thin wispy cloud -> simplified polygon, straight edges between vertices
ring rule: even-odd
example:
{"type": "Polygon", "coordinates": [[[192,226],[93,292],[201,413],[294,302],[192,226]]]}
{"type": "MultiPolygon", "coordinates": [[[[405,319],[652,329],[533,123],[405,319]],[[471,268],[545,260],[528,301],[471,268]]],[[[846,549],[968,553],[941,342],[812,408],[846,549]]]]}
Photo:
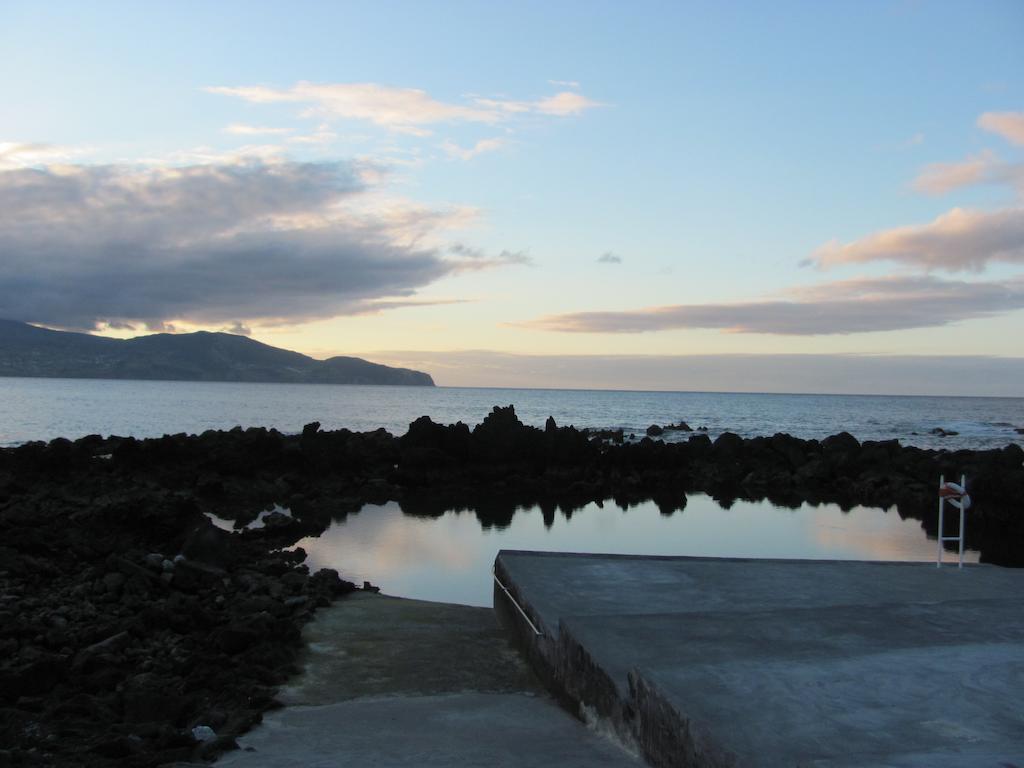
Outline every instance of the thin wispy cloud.
{"type": "Polygon", "coordinates": [[[981,182],[998,160],[993,152],[986,150],[961,162],[944,162],[928,164],[912,183],[915,189],[926,194],[941,195],[958,188],[981,182]]]}
{"type": "Polygon", "coordinates": [[[428,307],[457,305],[471,303],[469,299],[446,299],[424,300],[414,298],[401,300],[376,300],[364,302],[353,314],[362,315],[371,315],[397,309],[410,309],[428,307]]]}
{"type": "Polygon", "coordinates": [[[1018,279],[1001,282],[973,282],[940,280],[929,276],[847,280],[792,290],[779,299],[732,303],[661,306],[625,311],[584,312],[547,316],[524,325],[537,329],[557,332],[625,334],[685,329],[716,329],[736,333],[755,333],[800,336],[863,333],[940,326],[959,321],[992,316],[1024,308],[1024,280],[1018,279]]]}
{"type": "Polygon", "coordinates": [[[492,123],[500,120],[500,114],[493,110],[470,105],[450,104],[433,99],[424,90],[409,88],[398,88],[369,83],[348,83],[320,84],[302,81],[289,88],[273,88],[264,86],[208,87],[207,92],[238,97],[251,103],[273,103],[290,102],[310,105],[309,112],[343,118],[366,120],[383,127],[411,127],[441,123],[462,121],[492,123]]]}
{"type": "MultiPolygon", "coordinates": [[[[936,356],[841,354],[600,355],[530,355],[481,350],[447,351],[373,351],[371,358],[386,364],[431,371],[438,384],[463,386],[598,389],[623,389],[718,392],[748,392],[957,395],[967,391],[984,396],[1024,396],[1024,359],[980,355],[936,356]],[[630,372],[627,381],[622,378],[622,371],[630,372]]],[[[323,355],[338,354],[340,350],[328,350],[323,355]]]]}
{"type": "Polygon", "coordinates": [[[1024,208],[1011,208],[987,212],[956,208],[923,225],[899,227],[874,233],[849,243],[831,242],[816,250],[811,262],[825,268],[841,265],[883,261],[904,264],[924,269],[941,269],[951,271],[980,270],[993,263],[1024,263],[1024,208]]]}
{"type": "Polygon", "coordinates": [[[276,88],[265,86],[212,86],[204,89],[211,93],[236,97],[254,104],[291,103],[307,105],[303,113],[307,116],[321,116],[368,121],[384,128],[419,136],[429,135],[431,131],[426,126],[449,123],[472,123],[495,124],[506,121],[515,115],[534,114],[557,116],[577,115],[600,104],[574,91],[565,91],[534,100],[516,100],[501,98],[467,97],[464,103],[446,102],[433,97],[421,89],[396,87],[372,83],[316,83],[301,81],[288,88],[276,88]]]}
{"type": "Polygon", "coordinates": [[[992,150],[985,150],[958,162],[934,163],[927,165],[913,182],[914,189],[929,195],[942,195],[961,188],[982,184],[1006,184],[1014,187],[1024,195],[1024,163],[1014,163],[1002,161],[992,150]]]}
{"type": "Polygon", "coordinates": [[[986,112],[977,119],[978,126],[985,130],[999,135],[1012,144],[1024,146],[1024,112],[986,112]]]}
{"type": "Polygon", "coordinates": [[[291,136],[287,139],[288,143],[294,144],[321,145],[331,144],[337,140],[338,136],[330,127],[328,124],[321,124],[316,131],[310,134],[291,136]]]}
{"type": "Polygon", "coordinates": [[[515,115],[521,115],[533,113],[562,117],[579,114],[587,110],[603,105],[584,96],[580,93],[573,91],[565,91],[534,101],[522,101],[506,99],[480,98],[475,99],[476,103],[500,114],[515,115]]]}
{"type": "Polygon", "coordinates": [[[140,157],[136,159],[136,164],[158,168],[198,165],[244,165],[256,161],[272,164],[282,162],[285,158],[285,146],[278,144],[248,144],[237,148],[225,150],[203,145],[174,151],[163,154],[140,157]]]}
{"type": "Polygon", "coordinates": [[[502,250],[496,257],[491,257],[482,249],[472,247],[462,243],[456,242],[447,247],[448,252],[463,259],[461,269],[476,269],[475,265],[486,266],[495,262],[506,265],[517,265],[534,266],[534,261],[527,251],[520,251],[502,250]]]}
{"type": "Polygon", "coordinates": [[[448,252],[462,257],[471,258],[484,258],[486,254],[482,249],[473,247],[460,242],[456,242],[448,246],[448,252]]]}
{"type": "Polygon", "coordinates": [[[247,336],[245,337],[251,336],[251,328],[243,323],[236,321],[220,329],[222,332],[236,335],[247,336]]]}
{"type": "Polygon", "coordinates": [[[485,153],[497,151],[507,144],[506,140],[501,138],[480,139],[472,147],[464,148],[449,140],[444,142],[441,147],[449,157],[460,159],[466,161],[485,153]]]}
{"type": "Polygon", "coordinates": [[[224,132],[229,134],[249,136],[254,135],[286,135],[294,131],[290,128],[271,127],[265,126],[258,126],[238,123],[234,123],[224,127],[224,132]]]}
{"type": "Polygon", "coordinates": [[[562,92],[535,102],[536,111],[546,115],[566,116],[580,114],[590,109],[601,105],[577,92],[562,92]]]}
{"type": "Polygon", "coordinates": [[[109,324],[141,323],[153,329],[177,321],[207,324],[291,323],[387,308],[380,301],[400,302],[413,297],[419,288],[462,269],[478,270],[514,262],[505,256],[468,258],[447,255],[428,238],[465,214],[459,210],[432,209],[376,199],[352,163],[261,162],[257,160],[178,167],[100,166],[18,169],[0,173],[0,316],[66,328],[89,329],[109,324]]]}
{"type": "Polygon", "coordinates": [[[69,162],[76,158],[90,153],[89,149],[81,147],[71,147],[35,142],[24,142],[0,141],[0,170],[30,167],[49,164],[69,162]]]}
{"type": "Polygon", "coordinates": [[[515,251],[504,249],[493,259],[498,263],[505,265],[511,265],[534,266],[536,263],[532,256],[527,251],[519,250],[515,251]]]}
{"type": "Polygon", "coordinates": [[[597,263],[604,264],[621,264],[623,260],[621,256],[609,251],[604,253],[596,259],[597,263]]]}

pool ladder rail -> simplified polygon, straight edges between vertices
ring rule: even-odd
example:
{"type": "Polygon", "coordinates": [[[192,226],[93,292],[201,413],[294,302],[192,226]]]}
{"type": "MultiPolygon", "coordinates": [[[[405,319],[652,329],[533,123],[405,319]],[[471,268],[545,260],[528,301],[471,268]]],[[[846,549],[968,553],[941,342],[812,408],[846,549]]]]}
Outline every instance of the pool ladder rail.
{"type": "Polygon", "coordinates": [[[958,542],[958,568],[963,568],[963,563],[965,532],[965,511],[971,507],[971,499],[967,492],[967,484],[965,475],[961,475],[960,483],[946,482],[943,474],[939,479],[938,504],[938,535],[936,568],[941,567],[943,563],[944,547],[945,542],[952,541],[958,542]],[[959,511],[959,528],[957,536],[944,536],[944,515],[946,502],[959,511]]]}

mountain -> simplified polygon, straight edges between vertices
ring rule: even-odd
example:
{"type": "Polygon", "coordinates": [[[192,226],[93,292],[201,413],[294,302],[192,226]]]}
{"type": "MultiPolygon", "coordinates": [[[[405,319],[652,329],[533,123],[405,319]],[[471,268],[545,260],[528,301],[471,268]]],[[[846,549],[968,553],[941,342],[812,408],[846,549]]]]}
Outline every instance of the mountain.
{"type": "Polygon", "coordinates": [[[246,337],[224,333],[199,332],[184,334],[158,334],[122,340],[46,329],[11,320],[0,320],[0,376],[209,381],[312,383],[435,386],[429,374],[413,370],[386,366],[353,357],[336,357],[320,361],[302,354],[266,345],[246,337]]]}

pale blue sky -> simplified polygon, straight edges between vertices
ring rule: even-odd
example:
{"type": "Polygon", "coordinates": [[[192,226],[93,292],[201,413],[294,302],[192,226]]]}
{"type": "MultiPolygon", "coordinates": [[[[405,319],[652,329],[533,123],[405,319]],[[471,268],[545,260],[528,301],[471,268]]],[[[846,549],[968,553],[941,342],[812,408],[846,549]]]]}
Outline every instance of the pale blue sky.
{"type": "MultiPolygon", "coordinates": [[[[168,323],[182,329],[247,326],[258,339],[312,353],[485,350],[526,354],[980,354],[1021,357],[1024,326],[1024,5],[1018,2],[558,3],[27,3],[0,1],[0,170],[59,164],[91,168],[85,196],[59,205],[104,207],[115,223],[131,215],[129,202],[113,203],[94,166],[113,163],[119,191],[153,183],[155,169],[202,164],[214,173],[257,153],[265,171],[290,161],[339,162],[362,180],[360,190],[345,192],[346,213],[321,232],[324,197],[307,208],[237,201],[240,230],[265,232],[267,220],[321,249],[267,278],[265,303],[235,299],[227,286],[203,302],[186,281],[227,282],[246,258],[244,249],[218,274],[210,243],[172,243],[132,257],[133,238],[108,222],[92,256],[75,261],[60,244],[81,238],[59,212],[34,220],[62,255],[39,274],[0,268],[0,310],[57,327],[168,323]],[[149,294],[148,280],[162,286],[144,306],[103,301],[109,271],[125,278],[120,291],[149,294]],[[335,261],[325,241],[336,235],[356,250],[369,241],[387,248],[335,261]],[[309,277],[310,286],[275,292],[293,273],[309,277]],[[410,249],[426,249],[428,264],[408,269],[410,249]],[[850,247],[834,258],[819,250],[833,240],[850,247]],[[135,261],[103,264],[104,247],[135,261]],[[925,227],[896,244],[889,230],[925,227]],[[927,226],[959,207],[968,218],[927,226]],[[5,301],[4,290],[41,300],[5,301]],[[44,281],[71,271],[66,286],[44,281]]],[[[175,191],[146,192],[186,229],[175,191]]],[[[19,234],[11,263],[43,263],[19,234]]]]}

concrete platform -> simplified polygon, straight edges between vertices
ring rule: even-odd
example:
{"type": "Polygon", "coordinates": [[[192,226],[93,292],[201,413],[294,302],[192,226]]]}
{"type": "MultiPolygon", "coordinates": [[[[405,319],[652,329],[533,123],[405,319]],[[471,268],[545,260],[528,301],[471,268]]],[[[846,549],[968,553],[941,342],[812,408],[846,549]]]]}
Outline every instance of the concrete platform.
{"type": "Polygon", "coordinates": [[[1024,571],[985,566],[937,569],[928,564],[636,557],[501,551],[494,572],[531,622],[496,585],[495,607],[552,689],[608,724],[657,766],[887,766],[1024,768],[1024,571]]]}
{"type": "Polygon", "coordinates": [[[640,768],[644,762],[611,739],[588,729],[553,701],[508,642],[491,609],[400,599],[359,592],[321,611],[303,630],[308,646],[303,672],[279,693],[285,707],[266,714],[262,724],[238,740],[242,749],[225,755],[215,764],[227,768],[340,768],[344,766],[435,768],[454,766],[558,768],[640,768]]]}

